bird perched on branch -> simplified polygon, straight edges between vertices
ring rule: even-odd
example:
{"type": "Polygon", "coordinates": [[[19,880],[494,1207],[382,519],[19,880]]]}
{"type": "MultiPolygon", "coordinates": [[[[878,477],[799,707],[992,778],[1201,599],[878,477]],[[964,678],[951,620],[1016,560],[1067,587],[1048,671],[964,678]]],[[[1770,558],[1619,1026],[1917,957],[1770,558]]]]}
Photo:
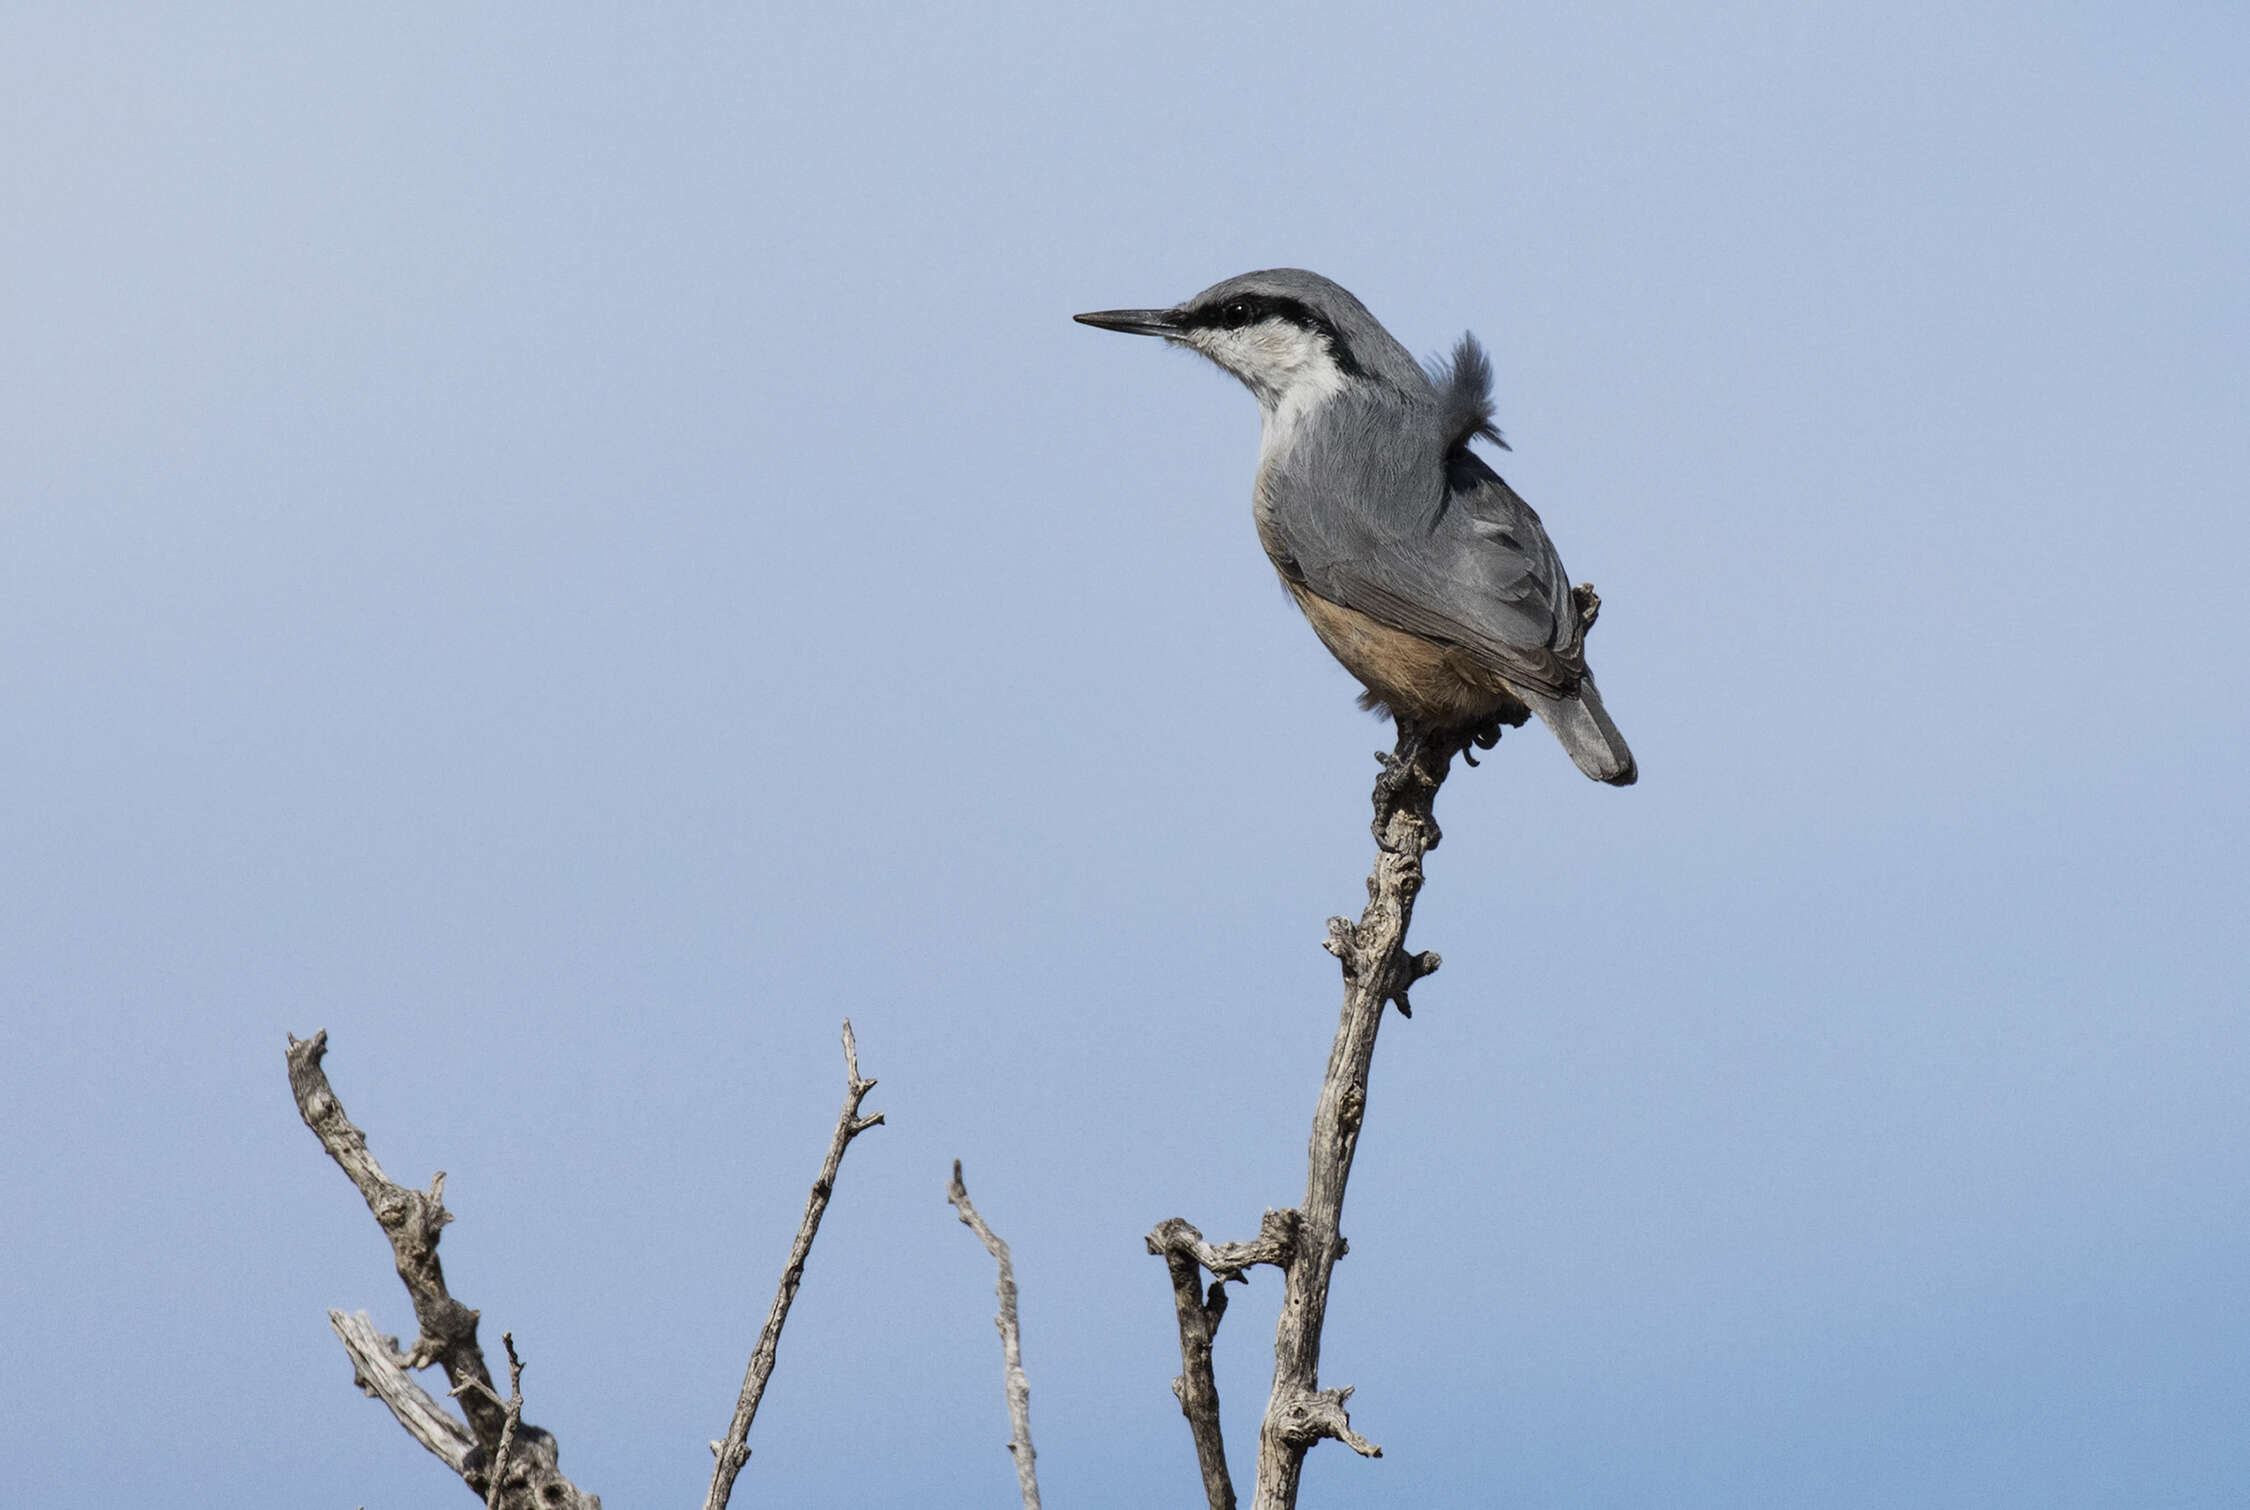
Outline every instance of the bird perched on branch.
{"type": "Polygon", "coordinates": [[[1161,338],[1199,352],[1242,381],[1260,402],[1264,425],[1252,505],[1260,540],[1291,595],[1334,656],[1367,688],[1361,705],[1434,728],[1498,730],[1538,714],[1586,776],[1623,787],[1637,779],[1636,762],[1601,701],[1583,652],[1599,602],[1589,586],[1573,589],[1536,513],[1469,446],[1479,436],[1507,449],[1492,419],[1490,363],[1473,337],[1464,335],[1447,362],[1426,371],[1349,291],[1309,271],[1277,268],[1228,279],[1172,308],[1099,311],[1074,316],[1085,325],[1161,338]]]}

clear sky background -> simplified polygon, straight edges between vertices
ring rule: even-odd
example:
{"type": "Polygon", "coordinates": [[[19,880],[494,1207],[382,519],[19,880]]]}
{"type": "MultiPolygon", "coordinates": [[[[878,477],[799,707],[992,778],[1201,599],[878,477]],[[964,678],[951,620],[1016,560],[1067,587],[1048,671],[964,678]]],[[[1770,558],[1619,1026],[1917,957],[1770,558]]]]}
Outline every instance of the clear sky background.
{"type": "MultiPolygon", "coordinates": [[[[2235,1505],[2250,1474],[2250,593],[2250,20],[2227,4],[2019,6],[907,7],[16,6],[0,22],[0,1114],[9,1367],[0,1388],[0,1500],[27,1505],[411,1506],[467,1500],[351,1381],[324,1309],[412,1324],[378,1230],[291,1108],[283,1034],[330,1030],[335,1084],[398,1179],[447,1170],[454,1289],[523,1345],[531,1417],[561,1435],[566,1469],[617,1507],[694,1504],[843,1091],[836,1027],[849,1013],[889,1124],[853,1147],[754,1436],[743,1504],[995,1506],[1012,1498],[988,1259],[941,1199],[952,1157],[1018,1259],[1040,1463],[1053,1505],[1195,1504],[1167,1288],[1142,1234],[1174,1214],[1229,1237],[1294,1199],[1339,991],[1322,920],[1360,905],[1375,725],[1273,583],[1248,523],[1255,405],[1195,358],[1069,323],[1074,310],[1171,302],[1234,272],[1287,263],[1335,276],[1420,352],[1473,328],[1495,353],[1508,475],[1607,603],[1592,654],[1644,774],[1627,792],[1590,784],[1534,729],[1451,783],[1414,940],[1447,960],[1379,1052],[1324,1364],[1385,1460],[1315,1451],[1306,1502],[1567,1506],[2235,1505]]],[[[1218,1353],[1240,1473],[1266,1390],[1275,1278],[1239,1290],[1218,1353]]]]}

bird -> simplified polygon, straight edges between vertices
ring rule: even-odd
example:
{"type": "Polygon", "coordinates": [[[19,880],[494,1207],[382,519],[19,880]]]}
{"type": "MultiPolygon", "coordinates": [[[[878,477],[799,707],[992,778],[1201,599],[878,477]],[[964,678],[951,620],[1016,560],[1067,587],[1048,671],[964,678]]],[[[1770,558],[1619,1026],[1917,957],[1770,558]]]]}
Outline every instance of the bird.
{"type": "Polygon", "coordinates": [[[1475,742],[1488,749],[1502,723],[1519,728],[1535,713],[1587,777],[1621,787],[1637,780],[1637,763],[1604,706],[1585,656],[1584,639],[1601,603],[1589,585],[1573,589],[1538,515],[1470,445],[1479,438],[1509,449],[1494,420],[1491,361],[1472,334],[1425,368],[1347,289],[1311,271],[1281,267],[1231,277],[1170,308],[1098,310],[1073,316],[1090,327],[1155,337],[1199,353],[1244,383],[1262,407],[1263,429],[1251,503],[1257,535],[1287,591],[1329,651],[1364,686],[1361,707],[1433,730],[1489,731],[1475,742]]]}

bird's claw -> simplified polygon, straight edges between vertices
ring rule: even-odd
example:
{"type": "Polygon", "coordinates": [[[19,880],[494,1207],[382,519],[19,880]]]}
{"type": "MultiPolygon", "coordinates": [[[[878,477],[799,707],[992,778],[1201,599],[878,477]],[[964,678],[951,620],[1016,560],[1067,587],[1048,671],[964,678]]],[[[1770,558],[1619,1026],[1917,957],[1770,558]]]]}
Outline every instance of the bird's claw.
{"type": "Polygon", "coordinates": [[[1497,717],[1484,724],[1466,732],[1467,743],[1460,752],[1465,765],[1473,768],[1481,765],[1472,750],[1490,750],[1496,747],[1502,736],[1503,726],[1497,717]]]}

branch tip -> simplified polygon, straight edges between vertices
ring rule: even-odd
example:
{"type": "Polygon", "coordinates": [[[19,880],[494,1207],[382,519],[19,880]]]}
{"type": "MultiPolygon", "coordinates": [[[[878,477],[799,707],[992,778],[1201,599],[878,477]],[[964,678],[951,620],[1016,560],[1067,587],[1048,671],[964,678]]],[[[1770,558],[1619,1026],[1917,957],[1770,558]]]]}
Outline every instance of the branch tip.
{"type": "Polygon", "coordinates": [[[842,1022],[841,1037],[847,1072],[847,1091],[824,1162],[815,1180],[767,1319],[748,1363],[727,1437],[711,1445],[716,1462],[703,1510],[725,1510],[738,1475],[751,1455],[746,1439],[776,1361],[779,1337],[802,1280],[808,1254],[830,1199],[846,1148],[859,1133],[883,1122],[882,1114],[859,1117],[859,1107],[875,1082],[859,1075],[855,1034],[848,1017],[842,1022]]]}
{"type": "Polygon", "coordinates": [[[962,1224],[971,1228],[992,1256],[997,1267],[996,1291],[1000,1308],[995,1321],[1003,1346],[1005,1395],[1013,1434],[1007,1446],[1016,1465],[1020,1493],[1026,1510],[1041,1510],[1035,1466],[1036,1454],[1030,1434],[1028,1381],[1022,1366],[1017,1291],[1008,1245],[990,1228],[971,1202],[963,1178],[962,1161],[956,1158],[946,1194],[962,1224]]]}

